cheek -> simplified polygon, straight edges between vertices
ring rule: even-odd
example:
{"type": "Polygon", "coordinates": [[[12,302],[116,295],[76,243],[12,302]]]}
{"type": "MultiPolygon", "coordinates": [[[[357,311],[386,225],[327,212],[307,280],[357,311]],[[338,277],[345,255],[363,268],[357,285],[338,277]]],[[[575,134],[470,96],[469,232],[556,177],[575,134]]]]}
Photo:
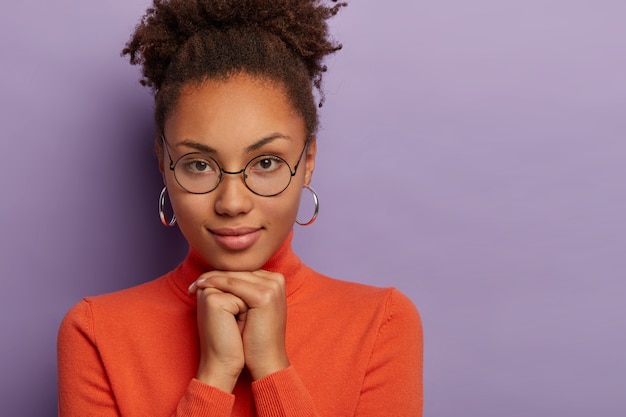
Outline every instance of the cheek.
{"type": "Polygon", "coordinates": [[[179,225],[183,226],[186,224],[203,223],[211,207],[209,199],[207,195],[199,195],[191,194],[181,190],[175,190],[170,197],[171,203],[178,219],[179,225]]]}
{"type": "Polygon", "coordinates": [[[207,209],[207,195],[198,195],[189,193],[181,188],[174,177],[172,172],[166,166],[166,170],[164,174],[164,181],[167,188],[170,202],[176,214],[179,221],[187,219],[191,220],[198,216],[199,213],[207,209]]]}
{"type": "Polygon", "coordinates": [[[286,191],[277,198],[261,198],[257,205],[258,211],[270,225],[278,225],[276,224],[291,225],[295,220],[298,208],[298,195],[296,195],[291,193],[287,194],[286,191]]]}

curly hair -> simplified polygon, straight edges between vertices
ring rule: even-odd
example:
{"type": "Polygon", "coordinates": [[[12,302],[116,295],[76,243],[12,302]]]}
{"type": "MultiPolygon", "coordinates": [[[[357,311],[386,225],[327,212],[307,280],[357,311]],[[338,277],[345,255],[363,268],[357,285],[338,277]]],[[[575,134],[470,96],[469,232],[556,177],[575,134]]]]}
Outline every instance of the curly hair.
{"type": "Polygon", "coordinates": [[[322,60],[343,47],[330,39],[327,20],[348,4],[330,0],[335,4],[327,6],[320,0],[155,0],[142,18],[121,54],[130,56],[130,64],[143,66],[141,84],[150,87],[155,95],[155,119],[159,133],[163,132],[165,121],[176,104],[183,87],[190,84],[199,84],[209,79],[226,79],[232,75],[244,72],[254,76],[260,76],[281,83],[293,105],[303,118],[308,138],[316,132],[319,124],[313,87],[320,93],[319,107],[323,105],[324,97],[321,87],[322,75],[327,69],[322,60]]]}

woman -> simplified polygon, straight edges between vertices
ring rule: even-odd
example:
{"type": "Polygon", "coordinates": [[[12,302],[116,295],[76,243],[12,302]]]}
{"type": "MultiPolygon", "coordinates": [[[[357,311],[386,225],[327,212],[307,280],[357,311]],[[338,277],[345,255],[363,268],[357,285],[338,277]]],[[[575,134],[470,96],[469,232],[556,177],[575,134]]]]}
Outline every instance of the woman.
{"type": "Polygon", "coordinates": [[[187,258],[173,271],[149,283],[115,293],[84,299],[67,314],[59,331],[59,416],[66,416],[350,416],[420,416],[422,408],[422,337],[418,313],[410,301],[396,290],[371,287],[328,278],[303,265],[290,248],[293,223],[308,224],[316,218],[296,220],[301,193],[305,188],[314,198],[317,213],[318,198],[309,186],[315,165],[317,117],[313,88],[320,89],[323,58],[341,48],[328,39],[327,20],[346,4],[325,5],[314,0],[257,0],[223,1],[155,0],[124,49],[132,64],[143,65],[143,84],[153,88],[158,136],[156,148],[165,186],[159,200],[161,220],[167,225],[177,224],[191,247],[187,258]],[[175,215],[166,218],[168,199],[175,215]]]}

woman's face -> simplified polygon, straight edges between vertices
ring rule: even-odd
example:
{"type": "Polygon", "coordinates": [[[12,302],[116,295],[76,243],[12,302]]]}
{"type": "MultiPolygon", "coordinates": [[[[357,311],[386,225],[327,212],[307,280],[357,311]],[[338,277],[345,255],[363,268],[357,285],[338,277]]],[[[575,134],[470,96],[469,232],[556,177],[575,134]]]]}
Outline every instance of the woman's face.
{"type": "MultiPolygon", "coordinates": [[[[218,187],[207,194],[193,194],[181,188],[169,166],[168,150],[174,163],[186,153],[201,152],[213,157],[224,171],[235,172],[242,170],[250,160],[260,155],[270,154],[278,156],[287,162],[293,171],[305,146],[306,134],[303,118],[293,109],[280,84],[240,73],[225,80],[213,80],[184,88],[175,108],[165,123],[164,130],[167,146],[163,153],[163,173],[169,196],[181,230],[191,246],[215,269],[231,271],[253,271],[261,268],[287,237],[295,221],[303,185],[310,183],[316,152],[315,140],[310,142],[288,187],[280,194],[270,197],[256,195],[245,186],[242,174],[234,175],[224,174],[218,187]]],[[[206,166],[193,164],[191,168],[193,173],[206,170],[206,166]]],[[[258,166],[263,169],[271,168],[271,164],[264,160],[258,166]]]]}

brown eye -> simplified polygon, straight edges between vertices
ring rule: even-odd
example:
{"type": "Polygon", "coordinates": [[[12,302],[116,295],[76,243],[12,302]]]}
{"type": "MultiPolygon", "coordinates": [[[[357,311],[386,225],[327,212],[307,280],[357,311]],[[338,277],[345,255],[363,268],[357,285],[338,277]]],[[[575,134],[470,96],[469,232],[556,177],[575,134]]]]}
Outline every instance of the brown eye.
{"type": "Polygon", "coordinates": [[[219,170],[214,162],[210,159],[204,158],[197,155],[192,155],[182,159],[180,165],[183,169],[186,174],[214,174],[219,170]]]}
{"type": "Polygon", "coordinates": [[[190,169],[197,172],[201,172],[205,171],[208,167],[208,163],[207,165],[206,162],[202,161],[196,161],[191,164],[190,169]]]}
{"type": "Polygon", "coordinates": [[[258,164],[260,168],[264,170],[268,170],[271,169],[273,164],[273,160],[269,159],[264,159],[260,161],[259,162],[258,164]]]}
{"type": "Polygon", "coordinates": [[[281,168],[284,162],[281,158],[274,156],[262,156],[253,163],[250,170],[260,173],[271,173],[281,168]]]}

